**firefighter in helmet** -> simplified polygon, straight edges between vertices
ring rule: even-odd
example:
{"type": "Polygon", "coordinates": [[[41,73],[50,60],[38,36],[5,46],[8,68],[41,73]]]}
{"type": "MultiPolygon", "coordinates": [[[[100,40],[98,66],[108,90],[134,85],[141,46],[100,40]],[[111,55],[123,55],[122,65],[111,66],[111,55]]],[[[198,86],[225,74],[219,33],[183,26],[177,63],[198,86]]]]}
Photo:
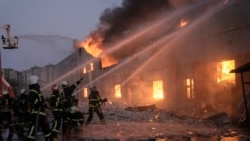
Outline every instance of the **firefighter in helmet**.
{"type": "MultiPolygon", "coordinates": [[[[14,128],[13,117],[14,119],[14,113],[13,109],[14,103],[14,98],[11,98],[9,95],[9,94],[8,90],[5,90],[1,93],[3,94],[0,100],[0,120],[1,126],[5,126],[4,123],[4,121],[7,121],[9,128],[9,134],[7,140],[7,141],[11,141],[13,136],[14,128]]],[[[0,141],[2,141],[3,140],[2,133],[0,135],[0,141]]]]}
{"type": "Polygon", "coordinates": [[[25,137],[24,136],[23,134],[24,132],[24,126],[29,124],[30,120],[29,118],[30,116],[30,107],[28,93],[26,92],[26,88],[25,90],[24,88],[20,90],[20,94],[16,101],[17,113],[16,129],[18,137],[21,138],[25,137]]]}
{"type": "Polygon", "coordinates": [[[89,116],[85,124],[86,125],[88,125],[91,121],[93,117],[93,114],[96,113],[97,113],[98,117],[99,117],[100,121],[101,124],[105,124],[106,123],[103,112],[102,111],[101,107],[101,103],[105,103],[107,101],[106,97],[105,99],[102,99],[100,95],[95,86],[94,86],[89,90],[91,91],[89,97],[88,96],[89,102],[89,116]]]}
{"type": "Polygon", "coordinates": [[[57,139],[57,135],[59,131],[60,128],[63,115],[63,107],[62,98],[59,91],[59,86],[57,84],[53,84],[51,90],[52,88],[52,93],[49,100],[50,106],[53,114],[54,120],[52,125],[51,132],[53,139],[55,140],[57,139]]]}
{"type": "Polygon", "coordinates": [[[70,85],[68,81],[64,80],[61,84],[63,89],[61,96],[62,94],[64,109],[63,124],[62,126],[63,134],[65,135],[68,135],[63,133],[65,133],[68,131],[69,131],[70,126],[71,122],[71,115],[70,110],[71,112],[71,107],[75,105],[77,106],[78,101],[73,94],[78,85],[80,84],[83,79],[83,78],[80,79],[75,82],[75,83],[70,85]]]}
{"type": "Polygon", "coordinates": [[[31,126],[30,126],[27,138],[27,140],[34,141],[36,140],[36,134],[39,128],[41,127],[42,130],[46,141],[51,141],[51,134],[49,124],[47,120],[45,111],[48,107],[47,103],[42,95],[40,90],[40,86],[38,82],[39,81],[39,77],[34,75],[29,78],[29,100],[31,108],[31,126]]]}

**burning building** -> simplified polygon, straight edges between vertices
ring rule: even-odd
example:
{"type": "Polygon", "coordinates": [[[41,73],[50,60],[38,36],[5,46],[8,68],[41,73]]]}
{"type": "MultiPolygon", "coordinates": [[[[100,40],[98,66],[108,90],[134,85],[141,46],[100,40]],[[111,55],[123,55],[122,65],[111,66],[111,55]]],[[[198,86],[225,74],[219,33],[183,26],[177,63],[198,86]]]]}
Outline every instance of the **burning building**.
{"type": "MultiPolygon", "coordinates": [[[[103,14],[100,18],[100,26],[85,39],[76,43],[75,45],[79,51],[77,57],[72,60],[70,64],[60,63],[63,67],[59,68],[70,68],[69,65],[76,61],[71,67],[77,70],[76,76],[69,78],[76,79],[80,76],[85,76],[84,84],[79,90],[83,99],[87,97],[88,93],[88,88],[92,85],[96,85],[103,96],[114,102],[123,102],[135,106],[156,104],[157,107],[185,111],[189,113],[196,114],[199,112],[206,112],[210,109],[214,112],[225,112],[230,115],[235,111],[239,102],[242,98],[242,87],[240,81],[240,76],[230,71],[250,60],[250,42],[249,38],[250,26],[250,17],[249,12],[250,6],[250,2],[245,0],[219,0],[173,1],[162,0],[156,1],[125,0],[120,7],[105,10],[103,14]]],[[[249,74],[246,74],[246,78],[249,78],[249,74]]]]}

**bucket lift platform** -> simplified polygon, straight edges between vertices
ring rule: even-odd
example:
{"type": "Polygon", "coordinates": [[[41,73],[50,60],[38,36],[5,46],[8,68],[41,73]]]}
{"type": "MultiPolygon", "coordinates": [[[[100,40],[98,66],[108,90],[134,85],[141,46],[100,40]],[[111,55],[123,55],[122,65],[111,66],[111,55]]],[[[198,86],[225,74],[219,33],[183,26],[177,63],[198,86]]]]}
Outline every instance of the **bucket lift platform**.
{"type": "Polygon", "coordinates": [[[6,35],[4,36],[3,34],[1,37],[2,43],[2,47],[5,49],[17,49],[18,47],[18,38],[17,36],[11,37],[10,34],[10,25],[6,25],[3,27],[6,31],[6,35]]]}

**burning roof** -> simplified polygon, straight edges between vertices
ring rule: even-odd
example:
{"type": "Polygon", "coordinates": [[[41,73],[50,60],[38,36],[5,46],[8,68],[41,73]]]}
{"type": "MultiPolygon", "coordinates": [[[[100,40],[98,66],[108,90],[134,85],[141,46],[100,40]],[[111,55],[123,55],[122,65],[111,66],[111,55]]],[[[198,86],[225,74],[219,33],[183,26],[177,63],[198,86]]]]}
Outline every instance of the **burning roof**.
{"type": "Polygon", "coordinates": [[[120,7],[111,8],[105,9],[100,18],[100,22],[96,29],[89,34],[87,38],[83,40],[80,46],[84,48],[89,53],[96,57],[100,57],[102,61],[102,66],[104,67],[109,66],[116,63],[121,59],[128,56],[132,55],[146,48],[150,44],[156,40],[163,38],[164,35],[169,34],[175,31],[180,27],[184,27],[190,22],[197,17],[201,15],[205,12],[209,11],[210,7],[219,1],[214,0],[212,1],[190,0],[159,0],[155,1],[149,0],[124,0],[120,7]],[[177,8],[187,7],[191,5],[191,7],[183,10],[179,13],[172,15],[174,10],[177,8]],[[199,8],[192,8],[192,4],[195,5],[195,4],[199,5],[199,8]]]}

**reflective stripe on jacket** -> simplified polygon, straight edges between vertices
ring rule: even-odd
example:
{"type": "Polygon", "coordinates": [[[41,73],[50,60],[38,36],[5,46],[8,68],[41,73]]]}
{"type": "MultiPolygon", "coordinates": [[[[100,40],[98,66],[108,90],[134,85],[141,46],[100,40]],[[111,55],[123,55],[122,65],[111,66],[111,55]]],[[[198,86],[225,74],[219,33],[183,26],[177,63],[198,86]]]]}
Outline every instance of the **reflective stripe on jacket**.
{"type": "Polygon", "coordinates": [[[29,94],[29,98],[31,106],[31,114],[35,114],[39,113],[41,115],[45,115],[44,108],[45,101],[41,93],[40,94],[37,90],[31,89],[29,94]]]}

